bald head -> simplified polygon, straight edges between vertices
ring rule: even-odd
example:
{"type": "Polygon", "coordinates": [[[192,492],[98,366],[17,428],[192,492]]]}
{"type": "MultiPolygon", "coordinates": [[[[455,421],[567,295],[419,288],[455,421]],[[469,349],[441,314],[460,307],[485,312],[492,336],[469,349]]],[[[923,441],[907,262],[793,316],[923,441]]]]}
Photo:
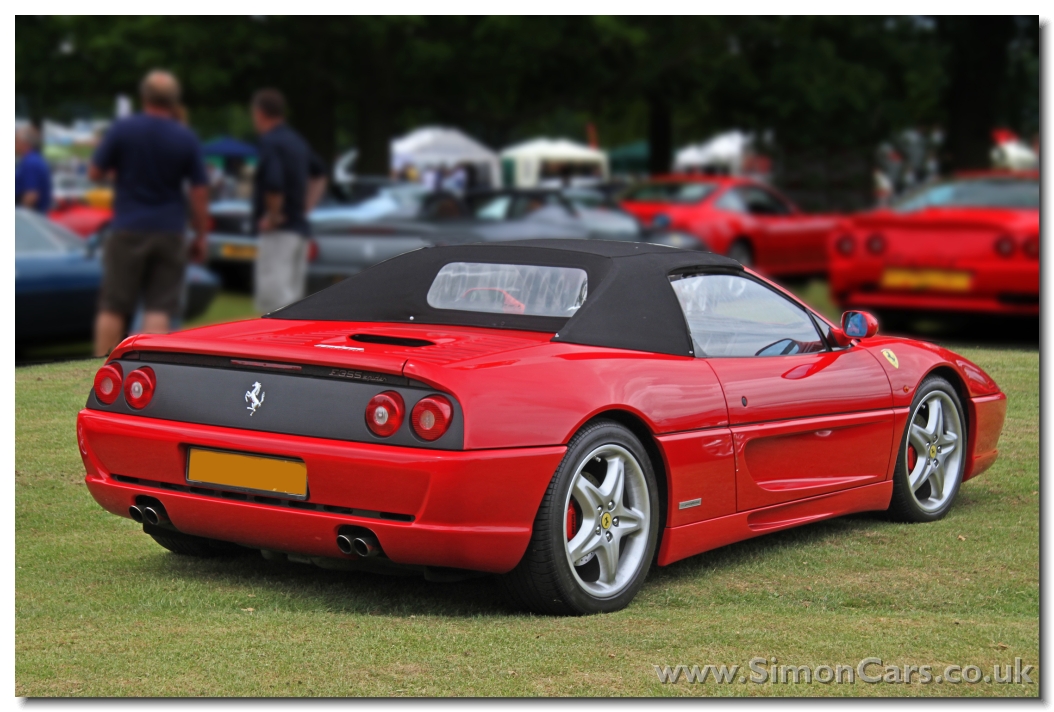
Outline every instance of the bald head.
{"type": "Polygon", "coordinates": [[[36,129],[31,125],[24,125],[16,128],[16,156],[22,156],[38,146],[39,140],[39,135],[36,129]]]}
{"type": "Polygon", "coordinates": [[[173,112],[180,104],[180,85],[175,76],[169,72],[162,70],[153,70],[144,77],[140,85],[140,95],[144,107],[173,112]]]}

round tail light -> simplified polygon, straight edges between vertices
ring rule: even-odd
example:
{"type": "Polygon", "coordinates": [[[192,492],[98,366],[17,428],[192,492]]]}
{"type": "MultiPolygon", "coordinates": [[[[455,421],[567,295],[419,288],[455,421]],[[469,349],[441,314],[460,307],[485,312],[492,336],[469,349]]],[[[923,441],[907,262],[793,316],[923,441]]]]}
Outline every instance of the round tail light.
{"type": "Polygon", "coordinates": [[[148,405],[152,398],[155,388],[155,376],[153,370],[147,366],[131,372],[125,381],[124,389],[126,402],[133,408],[140,409],[148,405]]]}
{"type": "Polygon", "coordinates": [[[433,441],[439,438],[448,430],[453,418],[453,408],[449,400],[442,396],[434,395],[425,398],[418,402],[414,407],[411,414],[411,421],[414,431],[418,436],[427,441],[433,441]]]}
{"type": "Polygon", "coordinates": [[[366,409],[366,423],[371,432],[380,437],[386,437],[396,432],[402,423],[405,411],[403,399],[397,392],[387,391],[374,396],[369,402],[366,409]]]}
{"type": "Polygon", "coordinates": [[[119,395],[122,386],[123,372],[119,363],[111,363],[103,366],[97,373],[94,380],[93,387],[96,397],[101,402],[108,405],[113,403],[119,395]]]}
{"type": "Polygon", "coordinates": [[[886,240],[883,235],[876,233],[867,238],[867,247],[869,252],[875,255],[882,254],[886,248],[886,240]]]}
{"type": "Polygon", "coordinates": [[[1005,258],[1012,256],[1015,248],[1015,244],[1013,238],[1008,235],[1004,235],[995,240],[994,248],[997,254],[1005,258]]]}
{"type": "Polygon", "coordinates": [[[851,256],[855,250],[855,239],[850,235],[844,235],[839,237],[836,243],[836,247],[839,253],[845,256],[851,256]]]}
{"type": "Polygon", "coordinates": [[[1038,259],[1040,248],[1038,235],[1032,235],[1025,240],[1022,246],[1022,250],[1027,257],[1031,259],[1038,259]]]}

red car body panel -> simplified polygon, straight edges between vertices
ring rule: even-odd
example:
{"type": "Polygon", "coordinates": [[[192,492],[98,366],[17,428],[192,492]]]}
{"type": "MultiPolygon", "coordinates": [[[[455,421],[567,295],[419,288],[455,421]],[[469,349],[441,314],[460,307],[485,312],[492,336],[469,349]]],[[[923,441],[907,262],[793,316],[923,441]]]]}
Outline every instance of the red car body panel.
{"type": "Polygon", "coordinates": [[[390,559],[398,563],[436,565],[499,572],[512,569],[525,551],[540,500],[566,448],[560,447],[454,452],[337,441],[254,432],[83,410],[77,422],[89,490],[105,509],[125,517],[136,496],[144,494],[161,498],[174,525],[182,532],[263,548],[315,556],[341,557],[336,541],[338,527],[356,523],[374,530],[390,559]],[[185,478],[187,444],[300,459],[308,466],[312,503],[413,516],[412,523],[305,510],[233,500],[191,492],[185,478]],[[114,475],[146,482],[130,483],[115,479],[114,475]]]}
{"type": "Polygon", "coordinates": [[[653,182],[698,182],[715,184],[715,190],[697,203],[685,204],[670,202],[624,200],[620,205],[646,225],[654,225],[656,217],[663,216],[669,220],[668,228],[693,234],[711,251],[726,256],[736,240],[746,241],[753,255],[753,267],[764,274],[776,276],[822,274],[827,272],[827,238],[839,221],[837,216],[804,214],[780,193],[769,186],[744,178],[680,175],[655,178],[653,182]],[[788,207],[789,215],[756,215],[724,209],[719,204],[724,194],[744,186],[756,187],[771,194],[788,207]]]}
{"type": "Polygon", "coordinates": [[[833,299],[845,308],[981,313],[1029,316],[1039,315],[1039,210],[1017,210],[966,208],[931,208],[903,214],[885,210],[863,214],[848,220],[829,236],[830,286],[833,299]],[[1002,254],[996,249],[999,243],[1009,245],[1009,254],[1002,254]],[[891,270],[908,277],[891,281],[891,270]],[[873,238],[881,248],[870,248],[873,238]],[[918,284],[911,284],[912,275],[917,275],[918,284]]]}
{"type": "Polygon", "coordinates": [[[405,376],[455,396],[464,414],[464,449],[452,451],[322,439],[185,423],[85,409],[78,418],[78,438],[92,495],[108,510],[123,517],[139,495],[161,499],[175,526],[187,533],[308,556],[341,557],[335,541],[338,527],[353,524],[373,530],[388,558],[398,563],[461,568],[501,573],[514,567],[525,551],[539,504],[572,436],[590,419],[602,413],[632,425],[654,454],[653,465],[664,484],[666,516],[659,557],[661,565],[725,544],[797,524],[888,505],[895,463],[914,390],[929,373],[941,373],[960,390],[969,428],[967,478],[980,473],[993,463],[1007,404],[995,383],[977,366],[939,346],[877,335],[838,352],[749,359],[701,359],[553,342],[551,334],[467,327],[263,319],[213,326],[167,335],[140,335],[126,340],[111,356],[163,351],[321,365],[352,376],[359,369],[405,376]],[[306,463],[311,494],[307,503],[241,501],[186,484],[188,445],[298,458],[306,463]],[[416,347],[367,343],[360,352],[335,347],[351,334],[379,334],[432,341],[434,346],[416,347]],[[350,510],[392,513],[401,521],[356,514],[350,510]]]}
{"type": "Polygon", "coordinates": [[[892,481],[858,487],[794,502],[751,511],[737,513],[684,526],[669,528],[664,532],[657,559],[658,565],[663,566],[697,554],[768,533],[844,515],[866,511],[884,510],[888,507],[892,493],[892,481]]]}
{"type": "Polygon", "coordinates": [[[111,209],[94,207],[89,205],[73,204],[66,207],[53,209],[48,215],[49,219],[63,226],[81,237],[87,238],[98,232],[112,220],[113,213],[111,209]]]}

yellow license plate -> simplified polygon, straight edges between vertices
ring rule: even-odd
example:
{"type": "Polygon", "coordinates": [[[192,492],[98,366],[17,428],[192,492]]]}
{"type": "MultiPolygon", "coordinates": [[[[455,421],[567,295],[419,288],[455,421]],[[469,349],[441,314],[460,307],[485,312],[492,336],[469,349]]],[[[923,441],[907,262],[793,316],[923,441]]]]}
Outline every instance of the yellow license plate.
{"type": "Polygon", "coordinates": [[[920,290],[927,289],[950,291],[967,291],[971,288],[972,280],[970,272],[938,270],[886,269],[883,274],[881,285],[883,288],[920,290]]]}
{"type": "Polygon", "coordinates": [[[221,246],[221,256],[225,258],[250,260],[255,259],[257,252],[256,246],[252,245],[226,244],[221,246]]]}
{"type": "Polygon", "coordinates": [[[250,455],[196,448],[190,448],[187,475],[188,482],[289,495],[299,497],[307,497],[307,467],[302,461],[250,455]]]}

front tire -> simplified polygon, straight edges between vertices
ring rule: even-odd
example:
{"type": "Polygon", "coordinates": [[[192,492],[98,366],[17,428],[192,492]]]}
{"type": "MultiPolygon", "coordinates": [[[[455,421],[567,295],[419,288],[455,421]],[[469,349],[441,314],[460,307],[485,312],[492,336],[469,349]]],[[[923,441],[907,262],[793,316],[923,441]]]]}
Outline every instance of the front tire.
{"type": "Polygon", "coordinates": [[[651,463],[640,441],[627,428],[610,420],[600,420],[586,426],[572,438],[539,508],[527,550],[517,567],[501,579],[510,598],[524,608],[541,614],[578,615],[617,611],[627,606],[642,586],[655,555],[659,525],[658,489],[651,463]]]}
{"type": "Polygon", "coordinates": [[[967,462],[967,435],[966,422],[961,402],[955,389],[946,379],[932,375],[920,385],[911,405],[910,414],[901,443],[893,479],[894,489],[888,513],[895,520],[910,522],[931,522],[943,518],[951,508],[958,493],[967,462]]]}

